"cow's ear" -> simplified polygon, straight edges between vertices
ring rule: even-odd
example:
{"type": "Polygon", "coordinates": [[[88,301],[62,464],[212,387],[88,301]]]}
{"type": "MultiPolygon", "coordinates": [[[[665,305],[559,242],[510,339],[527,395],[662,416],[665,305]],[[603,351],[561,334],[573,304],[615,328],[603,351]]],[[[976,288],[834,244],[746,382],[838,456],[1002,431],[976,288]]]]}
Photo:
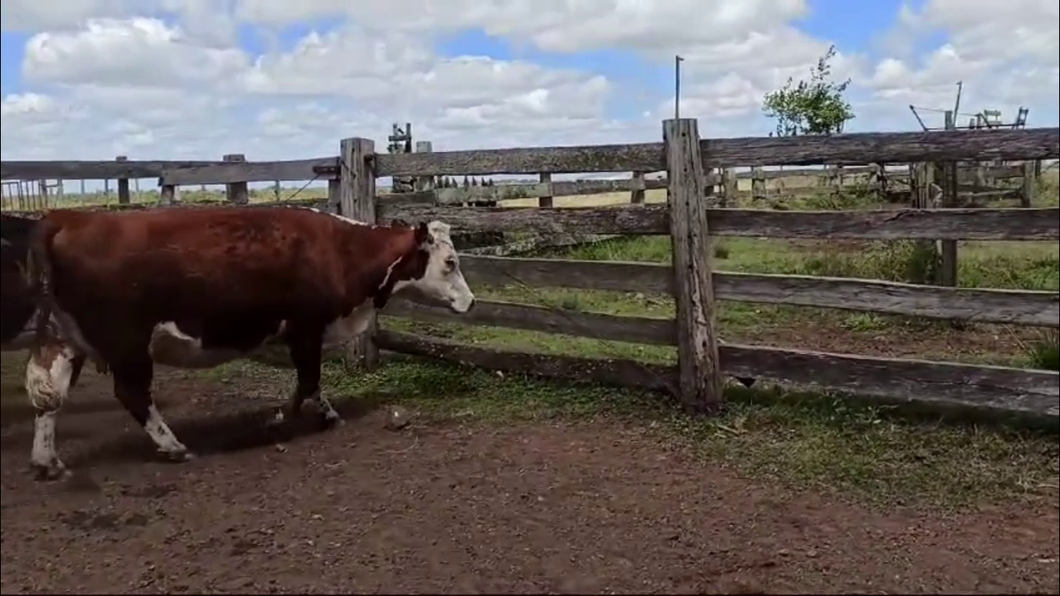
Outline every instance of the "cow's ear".
{"type": "Polygon", "coordinates": [[[421,245],[433,242],[433,238],[429,231],[428,227],[426,223],[421,223],[416,227],[415,234],[415,239],[418,245],[421,245]]]}

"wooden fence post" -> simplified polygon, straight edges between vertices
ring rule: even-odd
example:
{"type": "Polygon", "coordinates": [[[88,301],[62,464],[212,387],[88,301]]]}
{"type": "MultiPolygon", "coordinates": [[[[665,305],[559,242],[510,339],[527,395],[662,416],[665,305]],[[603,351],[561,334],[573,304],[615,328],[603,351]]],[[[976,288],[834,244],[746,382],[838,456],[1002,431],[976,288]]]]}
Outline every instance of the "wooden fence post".
{"type": "MultiPolygon", "coordinates": [[[[553,207],[553,196],[543,196],[538,198],[538,207],[543,208],[549,208],[553,207]]],[[[541,184],[550,184],[550,194],[551,192],[551,186],[552,178],[551,173],[541,173],[539,176],[539,180],[541,184]]]]}
{"type": "MultiPolygon", "coordinates": [[[[938,280],[939,285],[951,287],[957,287],[957,242],[953,240],[941,240],[939,246],[941,258],[938,280]]],[[[939,185],[942,191],[940,208],[956,208],[958,203],[957,162],[953,161],[946,161],[941,164],[941,177],[939,185]]],[[[945,125],[947,130],[952,130],[956,128],[955,117],[953,111],[945,111],[945,125]]]]}
{"type": "Polygon", "coordinates": [[[673,251],[674,288],[676,300],[681,398],[687,408],[697,413],[715,412],[721,405],[723,387],[715,331],[715,306],[712,273],[713,253],[709,237],[704,167],[700,152],[700,141],[696,119],[673,119],[664,121],[663,127],[669,187],[670,229],[673,251]]]}
{"type": "Polygon", "coordinates": [[[160,189],[159,202],[163,205],[175,205],[178,201],[178,187],[174,185],[162,185],[160,189]]]}
{"type": "MultiPolygon", "coordinates": [[[[118,203],[124,205],[131,204],[129,179],[126,177],[122,177],[117,180],[118,203]]],[[[120,155],[116,157],[116,161],[121,162],[128,161],[128,156],[120,155]]]]}
{"type": "Polygon", "coordinates": [[[875,195],[878,202],[884,202],[887,197],[887,180],[884,165],[879,163],[872,163],[870,166],[869,180],[868,184],[869,192],[875,195]]]}
{"type": "Polygon", "coordinates": [[[1023,168],[1022,187],[1020,197],[1020,206],[1026,208],[1031,208],[1034,202],[1037,185],[1036,167],[1037,161],[1028,160],[1023,162],[1023,168]]]}
{"type": "MultiPolygon", "coordinates": [[[[933,164],[925,162],[909,163],[910,175],[911,204],[914,209],[933,209],[933,193],[935,169],[933,164]]],[[[937,264],[939,260],[939,247],[935,241],[927,240],[917,241],[921,250],[932,255],[932,259],[937,264]]],[[[919,279],[918,283],[929,283],[935,280],[919,279]]]]}
{"type": "Polygon", "coordinates": [[[632,172],[631,204],[643,204],[645,201],[645,172],[632,172]]]}
{"type": "MultiPolygon", "coordinates": [[[[226,200],[237,205],[245,205],[249,203],[249,194],[247,182],[226,183],[226,200]]],[[[225,162],[241,163],[246,161],[244,154],[225,154],[222,159],[225,162]]]]}
{"type": "MultiPolygon", "coordinates": [[[[374,140],[361,138],[346,138],[340,142],[339,167],[340,172],[339,191],[339,206],[341,215],[369,224],[376,224],[375,196],[376,192],[376,178],[373,165],[369,161],[374,154],[374,140]]],[[[376,315],[373,314],[366,332],[349,343],[346,354],[347,365],[360,364],[367,368],[375,367],[378,360],[378,351],[373,341],[376,328],[376,315]]]]}
{"type": "Polygon", "coordinates": [[[341,178],[330,178],[328,182],[327,210],[331,213],[337,214],[341,214],[341,178]]]}
{"type": "MultiPolygon", "coordinates": [[[[434,176],[416,176],[414,183],[414,191],[424,191],[433,190],[434,186],[434,176]]],[[[431,141],[417,141],[415,144],[415,153],[433,153],[433,146],[431,141]]]]}
{"type": "Polygon", "coordinates": [[[738,192],[738,179],[735,171],[731,168],[724,168],[720,170],[723,193],[723,197],[720,203],[720,207],[729,207],[737,204],[738,192]]]}
{"type": "Polygon", "coordinates": [[[752,167],[751,191],[752,201],[767,198],[766,181],[763,174],[763,169],[761,165],[757,165],[752,167]]]}

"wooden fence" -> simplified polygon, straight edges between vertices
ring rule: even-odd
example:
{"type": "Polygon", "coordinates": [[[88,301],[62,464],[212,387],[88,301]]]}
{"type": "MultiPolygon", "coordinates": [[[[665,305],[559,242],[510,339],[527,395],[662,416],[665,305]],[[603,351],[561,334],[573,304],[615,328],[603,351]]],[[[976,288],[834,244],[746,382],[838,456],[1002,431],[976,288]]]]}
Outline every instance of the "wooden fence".
{"type": "Polygon", "coordinates": [[[233,201],[247,181],[329,178],[329,198],[316,204],[365,221],[442,219],[462,231],[533,231],[671,236],[673,265],[463,256],[460,264],[472,286],[505,284],[673,294],[678,309],[673,320],[566,311],[486,300],[462,317],[431,307],[395,301],[383,314],[583,336],[597,339],[678,346],[678,365],[501,351],[376,328],[350,348],[354,357],[371,366],[380,348],[466,363],[497,370],[671,391],[693,411],[712,411],[721,401],[722,376],[761,378],[785,384],[882,398],[1060,416],[1060,374],[1047,371],[817,352],[797,349],[725,344],[716,339],[715,300],[810,306],[964,321],[1059,328],[1060,294],[1052,292],[922,286],[870,280],[714,271],[711,238],[725,236],[827,239],[875,239],[1060,241],[1060,211],[1056,208],[955,209],[902,209],[851,211],[790,211],[710,208],[704,198],[710,169],[771,164],[787,165],[1052,159],[1060,156],[1060,128],[1020,130],[840,135],[833,137],[700,139],[695,120],[667,120],[663,143],[377,155],[370,139],[343,139],[338,157],[280,162],[2,162],[2,179],[159,177],[165,197],[184,184],[228,184],[233,201]],[[409,196],[376,194],[375,179],[387,176],[484,175],[667,170],[670,202],[593,208],[478,208],[419,202],[409,196]]]}
{"type": "MultiPolygon", "coordinates": [[[[721,207],[758,201],[781,203],[785,200],[848,193],[862,194],[881,202],[916,202],[917,189],[912,183],[925,163],[886,168],[881,165],[767,170],[757,166],[746,171],[724,168],[707,174],[707,192],[721,207]]],[[[542,174],[539,183],[514,182],[496,183],[491,180],[464,177],[464,185],[446,186],[435,182],[432,188],[416,193],[416,201],[443,204],[495,203],[500,201],[538,198],[539,206],[548,207],[555,196],[580,196],[630,192],[630,204],[644,203],[646,191],[668,188],[664,177],[648,177],[642,172],[634,172],[631,179],[551,181],[551,174],[542,174]]],[[[1001,199],[1018,199],[1021,206],[1031,207],[1035,198],[1040,162],[1029,161],[1024,163],[1003,165],[961,164],[958,168],[959,181],[956,191],[956,206],[978,206],[987,201],[1001,199]]]]}

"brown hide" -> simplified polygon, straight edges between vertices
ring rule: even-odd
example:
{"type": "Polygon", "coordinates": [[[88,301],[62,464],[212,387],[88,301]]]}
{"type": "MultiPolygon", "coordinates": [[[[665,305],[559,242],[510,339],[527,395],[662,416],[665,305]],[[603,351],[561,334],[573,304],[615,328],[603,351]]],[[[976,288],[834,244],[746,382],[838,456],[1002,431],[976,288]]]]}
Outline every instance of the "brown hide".
{"type": "Polygon", "coordinates": [[[302,333],[307,342],[319,337],[324,327],[370,298],[383,305],[388,295],[378,292],[390,266],[400,259],[391,274],[391,280],[422,277],[429,256],[418,244],[427,238],[427,228],[358,226],[334,216],[305,209],[249,207],[152,210],[116,213],[54,210],[41,219],[41,235],[54,304],[75,318],[86,340],[107,361],[142,360],[155,324],[172,320],[186,334],[202,338],[204,348],[252,349],[286,322],[287,334],[302,333]]]}

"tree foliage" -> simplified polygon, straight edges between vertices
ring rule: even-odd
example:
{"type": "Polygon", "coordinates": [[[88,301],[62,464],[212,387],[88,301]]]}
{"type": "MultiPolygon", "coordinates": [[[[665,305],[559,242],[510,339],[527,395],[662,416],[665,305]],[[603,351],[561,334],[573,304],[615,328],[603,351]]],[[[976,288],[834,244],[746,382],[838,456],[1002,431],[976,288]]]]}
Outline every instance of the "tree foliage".
{"type": "Polygon", "coordinates": [[[809,80],[795,81],[790,77],[784,87],[767,93],[763,101],[763,111],[769,117],[777,120],[776,132],[777,136],[820,135],[841,133],[846,122],[854,118],[851,106],[844,96],[851,79],[838,83],[832,80],[830,60],[836,55],[834,44],[818,61],[816,66],[811,71],[809,80]]]}

